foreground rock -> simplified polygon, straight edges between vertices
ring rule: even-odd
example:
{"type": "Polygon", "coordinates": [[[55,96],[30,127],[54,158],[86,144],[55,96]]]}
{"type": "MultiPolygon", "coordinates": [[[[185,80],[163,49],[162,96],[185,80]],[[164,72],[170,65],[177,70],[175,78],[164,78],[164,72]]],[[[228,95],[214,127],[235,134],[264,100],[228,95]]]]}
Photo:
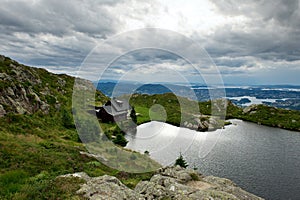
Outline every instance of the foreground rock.
{"type": "Polygon", "coordinates": [[[115,177],[106,175],[100,177],[92,178],[85,184],[84,184],[78,192],[78,194],[84,194],[85,197],[89,199],[120,199],[143,199],[142,195],[139,194],[132,190],[128,188],[123,184],[115,177]]]}
{"type": "Polygon", "coordinates": [[[189,199],[201,200],[202,199],[230,199],[235,200],[239,199],[256,200],[260,200],[261,198],[247,192],[238,187],[231,181],[227,179],[210,176],[205,177],[201,175],[196,171],[188,169],[184,169],[179,167],[167,167],[158,170],[156,174],[148,181],[142,181],[137,184],[134,190],[128,188],[116,178],[111,176],[106,175],[99,177],[89,177],[84,173],[71,174],[65,176],[73,176],[82,178],[87,182],[76,192],[88,199],[112,199],[117,200],[122,199],[137,200],[168,199],[180,200],[189,199]]]}

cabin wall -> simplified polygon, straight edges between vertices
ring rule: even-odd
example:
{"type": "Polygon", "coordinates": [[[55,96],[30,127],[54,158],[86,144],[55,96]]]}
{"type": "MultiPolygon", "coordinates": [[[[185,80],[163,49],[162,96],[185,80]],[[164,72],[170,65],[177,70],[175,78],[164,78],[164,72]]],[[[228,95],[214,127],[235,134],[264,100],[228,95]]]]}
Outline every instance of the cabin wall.
{"type": "Polygon", "coordinates": [[[122,121],[127,120],[127,113],[123,113],[125,114],[118,115],[114,117],[114,120],[118,122],[118,121],[122,121]]]}
{"type": "Polygon", "coordinates": [[[99,112],[97,112],[97,115],[98,119],[101,119],[101,121],[106,123],[110,122],[114,122],[114,120],[113,116],[106,112],[105,109],[101,108],[99,112]]]}

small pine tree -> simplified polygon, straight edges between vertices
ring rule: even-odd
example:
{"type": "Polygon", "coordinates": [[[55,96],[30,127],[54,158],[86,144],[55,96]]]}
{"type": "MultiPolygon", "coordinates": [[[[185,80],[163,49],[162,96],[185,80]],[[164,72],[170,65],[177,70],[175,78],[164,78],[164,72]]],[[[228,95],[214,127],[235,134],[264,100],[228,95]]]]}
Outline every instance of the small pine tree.
{"type": "Polygon", "coordinates": [[[128,142],[124,136],[122,134],[118,133],[116,136],[115,140],[114,138],[113,141],[114,143],[123,147],[125,147],[126,146],[128,142]]]}
{"type": "Polygon", "coordinates": [[[176,159],[175,164],[175,166],[178,165],[184,168],[188,167],[188,165],[186,161],[184,159],[180,151],[180,156],[176,159]]]}
{"type": "Polygon", "coordinates": [[[150,153],[147,149],[146,151],[145,149],[144,154],[149,156],[150,154],[150,153]]]}
{"type": "Polygon", "coordinates": [[[62,122],[64,127],[67,128],[74,128],[75,126],[72,118],[69,112],[65,109],[63,109],[62,112],[62,122]]]}
{"type": "Polygon", "coordinates": [[[137,123],[137,119],[136,112],[134,106],[132,106],[132,109],[130,115],[131,118],[134,123],[137,123]]]}

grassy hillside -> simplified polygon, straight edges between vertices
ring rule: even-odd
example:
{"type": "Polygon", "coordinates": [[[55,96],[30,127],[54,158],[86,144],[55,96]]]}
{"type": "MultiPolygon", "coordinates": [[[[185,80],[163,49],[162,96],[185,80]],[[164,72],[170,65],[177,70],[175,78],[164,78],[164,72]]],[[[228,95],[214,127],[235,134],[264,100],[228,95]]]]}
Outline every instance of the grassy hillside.
{"type": "MultiPolygon", "coordinates": [[[[137,113],[139,113],[137,118],[139,124],[152,120],[156,120],[160,121],[163,120],[168,123],[176,125],[180,125],[182,118],[192,120],[192,117],[199,114],[198,112],[200,111],[202,115],[202,121],[209,117],[211,113],[211,102],[197,102],[196,105],[194,101],[181,97],[176,97],[174,94],[168,93],[164,94],[149,95],[145,94],[135,94],[131,96],[130,101],[131,105],[135,107],[137,113]],[[164,111],[157,109],[153,109],[154,104],[159,104],[163,106],[164,111]],[[191,105],[184,107],[184,112],[181,111],[181,105],[191,105]],[[165,110],[166,115],[165,119],[163,119],[165,110]]],[[[300,131],[300,111],[282,109],[280,108],[276,108],[264,105],[254,105],[245,109],[240,108],[229,101],[227,101],[226,114],[226,119],[231,119],[235,118],[253,122],[264,125],[286,129],[291,130],[300,131]]]]}
{"type": "MultiPolygon", "coordinates": [[[[80,180],[75,178],[70,178],[66,181],[55,177],[59,175],[83,171],[86,172],[91,176],[99,176],[105,174],[113,175],[117,177],[127,185],[133,187],[139,180],[151,177],[151,173],[137,174],[131,174],[118,171],[104,165],[93,158],[80,154],[80,151],[86,151],[78,136],[73,121],[71,109],[74,78],[66,75],[57,75],[50,73],[43,69],[33,68],[22,65],[6,57],[0,56],[0,105],[4,116],[0,117],[0,199],[62,199],[73,198],[76,196],[75,191],[79,188],[80,180]]],[[[101,93],[96,92],[96,100],[98,105],[107,101],[108,98],[101,93]]],[[[82,198],[78,195],[76,198],[82,198]]]]}
{"type": "Polygon", "coordinates": [[[247,108],[243,110],[242,114],[238,114],[233,116],[233,117],[260,124],[275,127],[291,130],[296,131],[300,131],[300,111],[283,109],[279,108],[276,108],[264,105],[255,105],[247,108]]]}

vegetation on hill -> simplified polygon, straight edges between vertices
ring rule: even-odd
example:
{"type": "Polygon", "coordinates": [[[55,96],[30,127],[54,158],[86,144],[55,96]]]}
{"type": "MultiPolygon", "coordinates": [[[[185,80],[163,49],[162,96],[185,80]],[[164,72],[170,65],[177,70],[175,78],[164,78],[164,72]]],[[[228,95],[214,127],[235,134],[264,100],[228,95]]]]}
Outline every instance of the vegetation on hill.
{"type": "Polygon", "coordinates": [[[247,121],[253,122],[264,125],[281,128],[296,131],[300,131],[300,111],[294,110],[290,110],[279,108],[272,107],[265,105],[253,105],[249,107],[244,109],[241,114],[234,116],[234,117],[247,121]]]}
{"type": "MultiPolygon", "coordinates": [[[[161,121],[177,126],[182,126],[200,131],[215,130],[213,129],[221,128],[228,123],[224,121],[225,116],[218,116],[218,115],[211,117],[211,102],[202,102],[200,103],[183,97],[179,97],[172,93],[167,93],[163,94],[157,94],[153,95],[143,94],[133,94],[130,98],[130,104],[135,107],[137,115],[137,124],[141,124],[153,120],[157,121],[161,121]]],[[[229,104],[230,109],[234,110],[233,105],[229,104]]],[[[222,105],[225,112],[225,106],[223,103],[222,105]]]]}
{"type": "Polygon", "coordinates": [[[176,166],[177,165],[181,167],[186,168],[188,167],[188,165],[186,161],[183,157],[181,153],[180,154],[178,158],[177,158],[174,165],[176,166]]]}
{"type": "MultiPolygon", "coordinates": [[[[75,178],[61,179],[55,177],[65,174],[83,171],[92,176],[98,176],[106,174],[112,175],[117,177],[128,186],[132,187],[142,180],[150,178],[152,173],[135,174],[122,172],[111,168],[103,164],[93,157],[80,153],[86,151],[85,147],[81,142],[74,125],[72,110],[72,95],[74,78],[66,75],[57,75],[50,73],[43,69],[33,68],[22,65],[4,56],[0,56],[0,103],[3,115],[0,118],[0,199],[70,199],[76,196],[75,192],[79,187],[81,180],[75,178]]],[[[96,96],[96,100],[98,104],[104,103],[109,99],[101,93],[97,91],[96,96]]],[[[131,151],[132,155],[138,154],[131,151]]],[[[77,196],[79,199],[83,197],[77,196]]]]}
{"type": "MultiPolygon", "coordinates": [[[[201,122],[210,120],[212,101],[202,102],[197,102],[197,104],[193,101],[182,97],[178,97],[171,93],[166,93],[164,94],[149,95],[145,94],[133,94],[130,98],[130,104],[134,106],[137,113],[137,123],[140,124],[153,120],[162,121],[178,126],[182,125],[183,119],[186,119],[195,122],[195,118],[199,118],[201,122]],[[154,109],[156,104],[162,105],[161,109],[154,109]],[[182,104],[189,105],[192,106],[185,106],[183,112],[181,111],[182,104]],[[199,105],[199,109],[195,107],[199,105]],[[200,111],[201,115],[198,116],[200,111]]],[[[264,125],[286,129],[291,130],[300,131],[300,111],[283,109],[281,108],[276,108],[265,105],[253,105],[244,109],[235,105],[229,101],[226,101],[226,119],[240,119],[264,125]]],[[[218,122],[221,126],[229,123],[225,121],[218,122]]],[[[216,127],[218,127],[217,123],[216,127]]]]}

